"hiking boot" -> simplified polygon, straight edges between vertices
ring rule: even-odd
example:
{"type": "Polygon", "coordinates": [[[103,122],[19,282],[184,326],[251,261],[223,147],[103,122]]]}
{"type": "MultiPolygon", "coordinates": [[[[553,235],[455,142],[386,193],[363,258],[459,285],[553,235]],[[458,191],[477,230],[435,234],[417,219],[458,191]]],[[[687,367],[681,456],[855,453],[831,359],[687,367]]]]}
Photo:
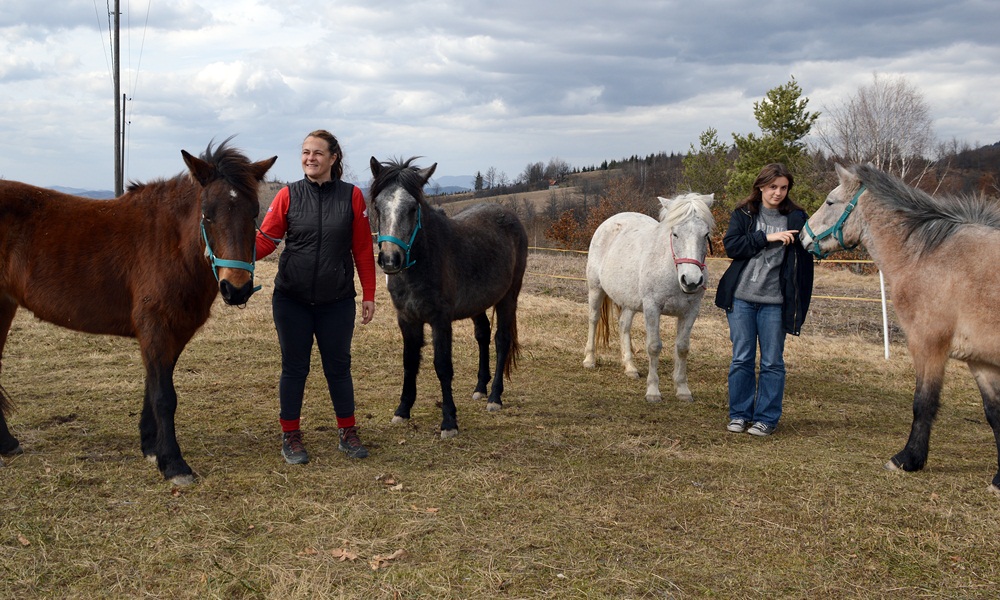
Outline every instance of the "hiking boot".
{"type": "Polygon", "coordinates": [[[776,425],[769,425],[762,422],[755,422],[747,431],[747,433],[756,436],[762,437],[771,435],[776,429],[776,425]]]}
{"type": "Polygon", "coordinates": [[[356,426],[352,426],[345,428],[339,428],[339,450],[344,451],[350,458],[364,458],[368,456],[368,451],[362,444],[358,435],[356,426]]]}
{"type": "Polygon", "coordinates": [[[735,418],[731,419],[726,428],[730,432],[737,433],[741,433],[747,430],[747,420],[739,418],[735,418]]]}
{"type": "Polygon", "coordinates": [[[282,437],[282,454],[285,460],[289,464],[303,464],[308,463],[309,459],[308,455],[302,440],[302,434],[300,430],[296,430],[289,432],[285,432],[282,437]]]}

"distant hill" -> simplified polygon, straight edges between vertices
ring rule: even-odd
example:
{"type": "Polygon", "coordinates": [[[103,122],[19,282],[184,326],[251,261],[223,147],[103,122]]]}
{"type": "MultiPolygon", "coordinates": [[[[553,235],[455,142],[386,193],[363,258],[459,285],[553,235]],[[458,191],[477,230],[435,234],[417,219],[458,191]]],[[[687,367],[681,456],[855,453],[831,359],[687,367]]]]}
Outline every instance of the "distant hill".
{"type": "Polygon", "coordinates": [[[434,194],[453,194],[473,190],[475,183],[475,176],[443,176],[436,178],[431,178],[427,185],[425,193],[434,194]]]}
{"type": "Polygon", "coordinates": [[[111,199],[115,197],[114,192],[107,190],[88,190],[58,186],[51,186],[49,189],[72,195],[95,199],[111,199]]]}

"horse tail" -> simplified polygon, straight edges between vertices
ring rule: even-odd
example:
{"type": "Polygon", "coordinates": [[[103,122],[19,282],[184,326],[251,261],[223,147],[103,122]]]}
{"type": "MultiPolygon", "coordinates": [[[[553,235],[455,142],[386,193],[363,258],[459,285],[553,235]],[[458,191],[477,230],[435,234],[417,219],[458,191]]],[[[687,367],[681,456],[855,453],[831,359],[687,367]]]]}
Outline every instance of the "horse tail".
{"type": "Polygon", "coordinates": [[[600,316],[596,328],[595,336],[598,344],[605,346],[610,346],[610,324],[612,303],[609,297],[605,296],[600,309],[600,316]]]}
{"type": "Polygon", "coordinates": [[[0,385],[0,414],[5,415],[9,415],[14,408],[14,403],[12,399],[3,387],[4,386],[0,385]]]}
{"type": "Polygon", "coordinates": [[[516,313],[516,309],[510,322],[510,348],[507,357],[506,363],[504,367],[504,375],[509,381],[513,371],[516,367],[521,351],[521,346],[519,342],[518,335],[516,313]]]}

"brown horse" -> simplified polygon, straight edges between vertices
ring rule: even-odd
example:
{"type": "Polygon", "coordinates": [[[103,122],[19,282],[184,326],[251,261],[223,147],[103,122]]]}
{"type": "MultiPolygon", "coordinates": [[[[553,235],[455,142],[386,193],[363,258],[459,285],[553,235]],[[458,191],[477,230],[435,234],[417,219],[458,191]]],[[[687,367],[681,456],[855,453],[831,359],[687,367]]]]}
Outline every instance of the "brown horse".
{"type": "MultiPolygon", "coordinates": [[[[180,151],[190,173],[145,184],[131,184],[124,196],[108,201],[88,200],[12,181],[0,181],[0,357],[18,306],[23,306],[40,319],[81,332],[137,337],[146,372],[145,394],[139,426],[142,453],[156,462],[163,476],[176,484],[193,483],[193,472],[183,459],[175,436],[174,417],[177,401],[172,375],[179,355],[198,329],[206,322],[217,293],[230,305],[244,305],[253,292],[255,221],[259,211],[258,186],[277,157],[253,163],[225,141],[213,150],[211,143],[200,159],[180,151]]],[[[9,396],[0,392],[0,455],[22,453],[19,441],[10,434],[4,415],[13,407],[9,396]]]]}
{"type": "MultiPolygon", "coordinates": [[[[916,375],[911,433],[905,447],[886,464],[886,469],[922,470],[927,458],[931,426],[938,410],[946,362],[950,357],[966,362],[981,392],[986,418],[995,436],[1000,468],[1000,315],[993,292],[1000,287],[1000,205],[977,197],[936,199],[870,166],[855,166],[849,170],[837,165],[840,185],[830,193],[824,205],[810,218],[801,236],[804,247],[820,258],[839,249],[863,243],[890,284],[896,313],[904,330],[916,375]]],[[[1000,494],[1000,471],[993,477],[990,489],[1000,494]]]]}

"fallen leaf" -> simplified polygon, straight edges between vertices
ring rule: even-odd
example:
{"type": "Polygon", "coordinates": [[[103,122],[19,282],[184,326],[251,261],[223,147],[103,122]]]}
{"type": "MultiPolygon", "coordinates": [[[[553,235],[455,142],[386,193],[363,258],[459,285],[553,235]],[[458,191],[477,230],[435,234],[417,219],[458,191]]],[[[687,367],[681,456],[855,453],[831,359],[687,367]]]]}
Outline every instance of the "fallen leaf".
{"type": "Polygon", "coordinates": [[[408,553],[403,549],[399,549],[389,555],[376,555],[372,558],[370,563],[372,570],[378,570],[386,566],[393,561],[402,559],[408,557],[408,553]]]}
{"type": "Polygon", "coordinates": [[[331,555],[341,561],[353,561],[358,559],[359,557],[357,554],[346,549],[341,548],[337,548],[330,551],[331,555]]]}
{"type": "Polygon", "coordinates": [[[26,547],[31,545],[31,542],[24,536],[20,534],[17,537],[18,541],[21,545],[26,547]]]}
{"type": "Polygon", "coordinates": [[[391,487],[390,486],[390,490],[395,491],[399,491],[403,490],[403,486],[404,487],[402,483],[400,483],[391,487]]]}

